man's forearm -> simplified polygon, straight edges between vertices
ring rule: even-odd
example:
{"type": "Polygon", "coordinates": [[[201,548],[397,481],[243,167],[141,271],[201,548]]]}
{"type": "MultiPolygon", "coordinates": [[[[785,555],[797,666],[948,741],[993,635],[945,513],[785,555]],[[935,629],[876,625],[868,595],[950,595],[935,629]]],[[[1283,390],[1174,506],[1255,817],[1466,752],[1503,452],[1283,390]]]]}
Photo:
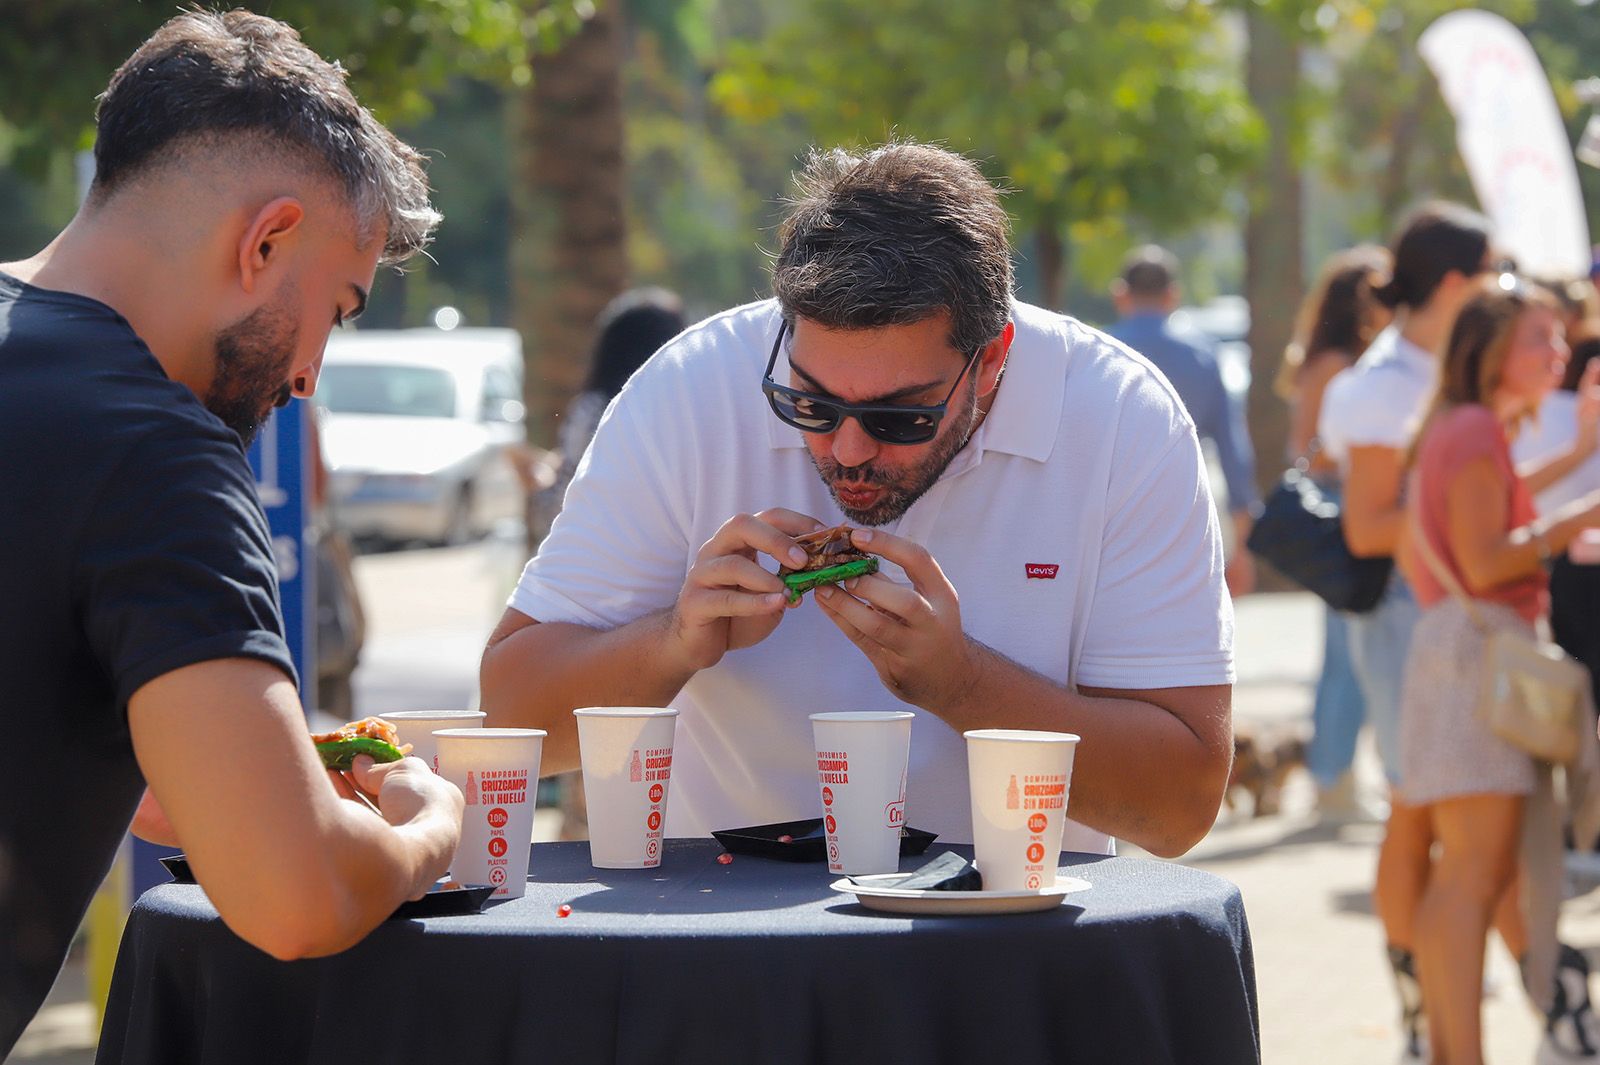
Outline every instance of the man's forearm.
{"type": "Polygon", "coordinates": [[[983,728],[1033,729],[1075,733],[1081,737],[1070,788],[1069,816],[1086,825],[1169,858],[1185,852],[1209,831],[1220,805],[1231,759],[1231,690],[1226,686],[1129,693],[1100,689],[1070,690],[980,645],[976,648],[980,664],[973,685],[951,707],[931,709],[958,731],[983,728]],[[1194,727],[1155,700],[1185,704],[1194,727]]]}
{"type": "Polygon", "coordinates": [[[695,671],[670,655],[666,636],[671,612],[663,610],[608,631],[567,623],[531,623],[489,642],[481,666],[482,705],[490,725],[546,729],[540,772],[542,776],[579,768],[576,724],[571,711],[581,706],[666,706],[681,690],[695,671]]]}

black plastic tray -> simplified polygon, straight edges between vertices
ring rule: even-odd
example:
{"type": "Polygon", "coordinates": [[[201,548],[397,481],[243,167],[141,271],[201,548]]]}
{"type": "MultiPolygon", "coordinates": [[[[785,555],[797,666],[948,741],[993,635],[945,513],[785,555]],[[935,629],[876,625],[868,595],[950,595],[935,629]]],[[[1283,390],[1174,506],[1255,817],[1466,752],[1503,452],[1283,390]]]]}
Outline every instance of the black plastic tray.
{"type": "MultiPolygon", "coordinates": [[[[438,885],[421,898],[402,903],[388,919],[407,919],[479,913],[495,889],[491,885],[447,888],[438,885]]],[[[196,880],[184,855],[173,855],[159,858],[162,864],[173,877],[175,883],[194,884],[196,880]]]]}
{"type": "MultiPolygon", "coordinates": [[[[731,853],[744,854],[791,862],[821,862],[826,860],[826,841],[821,817],[788,822],[715,831],[711,834],[731,853]],[[791,837],[788,841],[782,841],[783,836],[791,837]]],[[[914,828],[901,828],[901,856],[915,856],[924,853],[938,835],[914,828]]]]}

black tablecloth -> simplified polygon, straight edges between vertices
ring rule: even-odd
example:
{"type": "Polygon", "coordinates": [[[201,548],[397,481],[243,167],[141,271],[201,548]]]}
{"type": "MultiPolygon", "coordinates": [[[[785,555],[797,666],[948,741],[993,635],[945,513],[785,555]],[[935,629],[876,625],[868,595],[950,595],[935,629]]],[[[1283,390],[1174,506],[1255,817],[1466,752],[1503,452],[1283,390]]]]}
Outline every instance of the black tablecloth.
{"type": "Polygon", "coordinates": [[[995,916],[901,916],[875,913],[828,889],[827,869],[741,856],[722,866],[712,840],[671,840],[659,870],[592,870],[586,844],[536,844],[526,896],[474,915],[390,922],[336,958],[280,963],[231,935],[199,887],[167,885],[146,892],[133,909],[118,958],[97,1062],[135,1065],[327,1063],[331,1065],[510,1063],[811,1063],[936,1065],[940,1063],[1246,1063],[1259,1061],[1259,1031],[1251,945],[1240,893],[1226,881],[1187,867],[1145,860],[1064,854],[1062,865],[1093,886],[1045,913],[995,916]]]}

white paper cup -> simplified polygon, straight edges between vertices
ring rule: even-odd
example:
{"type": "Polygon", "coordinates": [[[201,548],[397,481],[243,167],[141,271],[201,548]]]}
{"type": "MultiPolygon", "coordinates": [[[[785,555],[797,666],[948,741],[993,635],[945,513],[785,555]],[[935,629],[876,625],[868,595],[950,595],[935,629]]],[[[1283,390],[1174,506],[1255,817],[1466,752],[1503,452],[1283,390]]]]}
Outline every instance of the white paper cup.
{"type": "Polygon", "coordinates": [[[986,891],[1034,891],[1055,886],[1075,749],[1080,737],[1071,734],[1021,730],[991,729],[966,732],[975,858],[986,891]]]}
{"type": "Polygon", "coordinates": [[[905,825],[906,779],[913,712],[907,711],[864,711],[811,714],[830,872],[848,874],[892,873],[898,871],[901,828],[905,825]]]}
{"type": "Polygon", "coordinates": [[[452,878],[465,885],[493,885],[493,898],[519,898],[525,891],[542,744],[547,732],[533,729],[468,727],[435,731],[440,774],[461,788],[465,801],[461,839],[451,864],[452,878]]]}
{"type": "Polygon", "coordinates": [[[675,709],[639,707],[593,707],[576,709],[592,862],[593,867],[615,869],[651,868],[660,866],[677,714],[675,709]]]}
{"type": "Polygon", "coordinates": [[[420,758],[438,773],[437,746],[433,736],[433,731],[450,728],[472,728],[481,727],[486,716],[485,712],[476,710],[415,710],[384,713],[377,716],[395,726],[401,746],[409,742],[413,747],[412,756],[420,758]]]}

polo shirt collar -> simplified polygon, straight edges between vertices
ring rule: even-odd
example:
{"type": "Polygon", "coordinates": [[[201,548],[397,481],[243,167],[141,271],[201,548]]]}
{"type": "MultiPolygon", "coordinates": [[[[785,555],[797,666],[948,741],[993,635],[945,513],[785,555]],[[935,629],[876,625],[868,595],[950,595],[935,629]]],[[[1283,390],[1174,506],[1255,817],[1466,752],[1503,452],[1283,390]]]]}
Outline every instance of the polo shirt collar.
{"type": "MultiPolygon", "coordinates": [[[[1047,331],[1032,323],[1028,329],[1019,324],[993,405],[973,439],[946,471],[947,476],[964,470],[976,464],[987,449],[1043,462],[1049,458],[1057,439],[1064,398],[1066,367],[1060,353],[1070,349],[1056,320],[1047,331]]],[[[779,421],[762,395],[770,446],[775,449],[803,448],[805,444],[801,431],[779,421]]]]}

